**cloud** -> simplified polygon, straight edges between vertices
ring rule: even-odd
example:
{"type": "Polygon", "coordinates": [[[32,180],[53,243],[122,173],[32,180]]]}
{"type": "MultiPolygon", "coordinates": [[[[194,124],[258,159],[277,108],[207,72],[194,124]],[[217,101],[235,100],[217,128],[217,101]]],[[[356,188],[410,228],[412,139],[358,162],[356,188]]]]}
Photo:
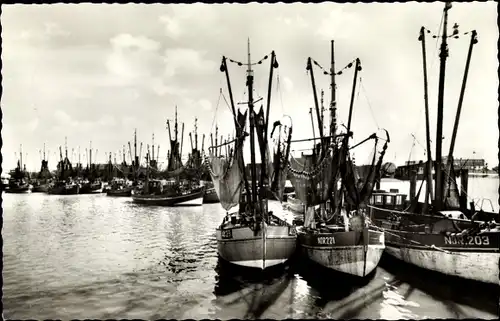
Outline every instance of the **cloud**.
{"type": "Polygon", "coordinates": [[[345,39],[362,30],[362,26],[364,26],[362,19],[353,13],[347,12],[341,8],[336,8],[331,10],[328,16],[321,21],[316,33],[324,38],[329,39],[338,39],[340,38],[345,39]]]}
{"type": "Polygon", "coordinates": [[[206,99],[202,99],[198,101],[201,106],[204,110],[210,110],[212,109],[212,105],[210,101],[206,99]]]}
{"type": "Polygon", "coordinates": [[[167,34],[168,35],[173,38],[176,38],[180,36],[181,32],[179,21],[167,15],[164,15],[159,17],[159,21],[165,25],[165,30],[167,34]]]}
{"type": "Polygon", "coordinates": [[[112,49],[106,60],[106,67],[111,74],[121,79],[123,83],[136,81],[141,78],[146,78],[158,73],[158,69],[162,64],[159,52],[160,46],[158,42],[143,36],[133,36],[129,34],[121,34],[110,39],[112,49]]]}
{"type": "Polygon", "coordinates": [[[193,74],[208,72],[212,72],[216,69],[216,64],[215,62],[204,58],[206,51],[199,51],[188,48],[177,48],[173,49],[166,49],[164,60],[166,66],[165,71],[165,77],[172,77],[182,72],[193,74]]]}

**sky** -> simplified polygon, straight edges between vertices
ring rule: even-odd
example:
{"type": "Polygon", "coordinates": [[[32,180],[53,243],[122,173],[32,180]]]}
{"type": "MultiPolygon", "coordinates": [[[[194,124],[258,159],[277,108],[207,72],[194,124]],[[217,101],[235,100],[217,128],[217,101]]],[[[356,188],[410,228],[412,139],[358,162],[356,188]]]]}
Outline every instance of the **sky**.
{"type": "MultiPolygon", "coordinates": [[[[103,163],[107,152],[117,153],[117,162],[121,161],[121,148],[133,139],[134,128],[143,144],[142,156],[155,133],[155,145],[160,145],[160,163],[166,161],[168,145],[167,119],[173,119],[176,105],[179,119],[185,125],[183,153],[190,151],[188,132],[193,130],[195,117],[198,117],[198,135],[206,134],[205,150],[216,123],[224,137],[234,132],[229,107],[225,100],[229,100],[225,75],[219,69],[222,56],[243,62],[247,61],[247,40],[251,39],[251,61],[257,61],[275,51],[279,65],[274,71],[271,95],[271,123],[287,115],[292,118],[294,140],[313,136],[309,110],[314,104],[310,77],[306,70],[306,61],[309,56],[328,70],[330,63],[330,40],[335,40],[335,70],[340,70],[356,58],[360,58],[362,67],[356,87],[352,123],[353,145],[375,132],[383,136],[382,128],[389,130],[391,140],[384,160],[401,165],[408,160],[425,159],[425,124],[421,41],[417,40],[421,25],[432,31],[426,36],[432,152],[434,156],[439,64],[438,40],[431,37],[440,32],[444,3],[407,3],[338,4],[190,4],[186,5],[102,4],[2,5],[2,57],[3,167],[5,172],[15,167],[21,145],[27,170],[39,170],[41,151],[45,142],[50,168],[55,169],[60,146],[64,147],[66,136],[70,159],[77,162],[79,145],[83,164],[91,140],[95,158],[103,163]]],[[[443,156],[448,152],[470,39],[468,31],[477,30],[479,43],[473,49],[454,156],[484,158],[492,167],[498,164],[498,106],[497,13],[495,1],[468,3],[454,3],[449,13],[449,31],[454,23],[459,23],[460,38],[449,40],[444,107],[443,156]]],[[[354,67],[336,77],[339,124],[346,124],[353,83],[354,67]]],[[[228,62],[235,103],[247,101],[245,67],[228,62]]],[[[255,68],[255,96],[264,98],[257,106],[266,102],[269,77],[269,58],[255,68]]],[[[315,65],[314,74],[318,93],[325,91],[324,105],[327,109],[330,102],[330,79],[315,65]]],[[[355,151],[358,164],[370,160],[372,144],[355,151]]],[[[304,144],[293,145],[293,150],[309,147],[304,144]]]]}

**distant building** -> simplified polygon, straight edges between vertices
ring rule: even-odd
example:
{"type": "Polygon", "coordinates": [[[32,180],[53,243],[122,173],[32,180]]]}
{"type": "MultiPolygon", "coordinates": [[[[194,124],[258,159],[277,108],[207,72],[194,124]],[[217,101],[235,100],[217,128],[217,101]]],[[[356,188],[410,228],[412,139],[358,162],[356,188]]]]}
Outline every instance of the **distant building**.
{"type": "MultiPolygon", "coordinates": [[[[406,161],[404,166],[400,166],[396,168],[395,178],[402,179],[409,179],[410,172],[414,170],[417,172],[417,179],[422,179],[424,174],[424,170],[426,165],[426,161],[421,160],[419,161],[406,161]]],[[[478,171],[482,171],[486,164],[484,159],[471,159],[455,158],[453,166],[455,170],[466,169],[471,172],[478,171]]],[[[448,161],[448,157],[442,157],[443,165],[447,165],[448,161]]],[[[435,161],[433,161],[432,166],[434,172],[435,161]]]]}

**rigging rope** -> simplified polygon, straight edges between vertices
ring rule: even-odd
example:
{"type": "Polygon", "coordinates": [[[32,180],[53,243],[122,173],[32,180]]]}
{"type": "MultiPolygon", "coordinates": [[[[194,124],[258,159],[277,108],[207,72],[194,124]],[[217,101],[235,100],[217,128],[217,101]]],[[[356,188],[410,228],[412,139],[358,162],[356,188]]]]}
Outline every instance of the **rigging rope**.
{"type": "Polygon", "coordinates": [[[373,119],[377,127],[377,129],[380,129],[380,127],[377,121],[370,102],[368,96],[366,92],[366,90],[362,81],[362,77],[360,77],[360,86],[362,89],[371,113],[373,119]]]}

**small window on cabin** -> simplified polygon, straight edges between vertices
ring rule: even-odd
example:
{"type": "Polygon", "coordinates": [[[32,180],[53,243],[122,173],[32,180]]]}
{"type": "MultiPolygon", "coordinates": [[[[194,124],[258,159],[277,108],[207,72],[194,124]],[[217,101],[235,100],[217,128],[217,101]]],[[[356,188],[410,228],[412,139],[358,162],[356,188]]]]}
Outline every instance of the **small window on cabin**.
{"type": "Polygon", "coordinates": [[[378,204],[382,204],[382,195],[377,195],[375,198],[375,203],[378,204]]]}
{"type": "Polygon", "coordinates": [[[396,199],[396,205],[401,205],[402,203],[402,197],[401,196],[397,196],[396,199]]]}
{"type": "Polygon", "coordinates": [[[393,204],[392,198],[393,197],[389,195],[387,196],[386,197],[386,204],[393,204]]]}

